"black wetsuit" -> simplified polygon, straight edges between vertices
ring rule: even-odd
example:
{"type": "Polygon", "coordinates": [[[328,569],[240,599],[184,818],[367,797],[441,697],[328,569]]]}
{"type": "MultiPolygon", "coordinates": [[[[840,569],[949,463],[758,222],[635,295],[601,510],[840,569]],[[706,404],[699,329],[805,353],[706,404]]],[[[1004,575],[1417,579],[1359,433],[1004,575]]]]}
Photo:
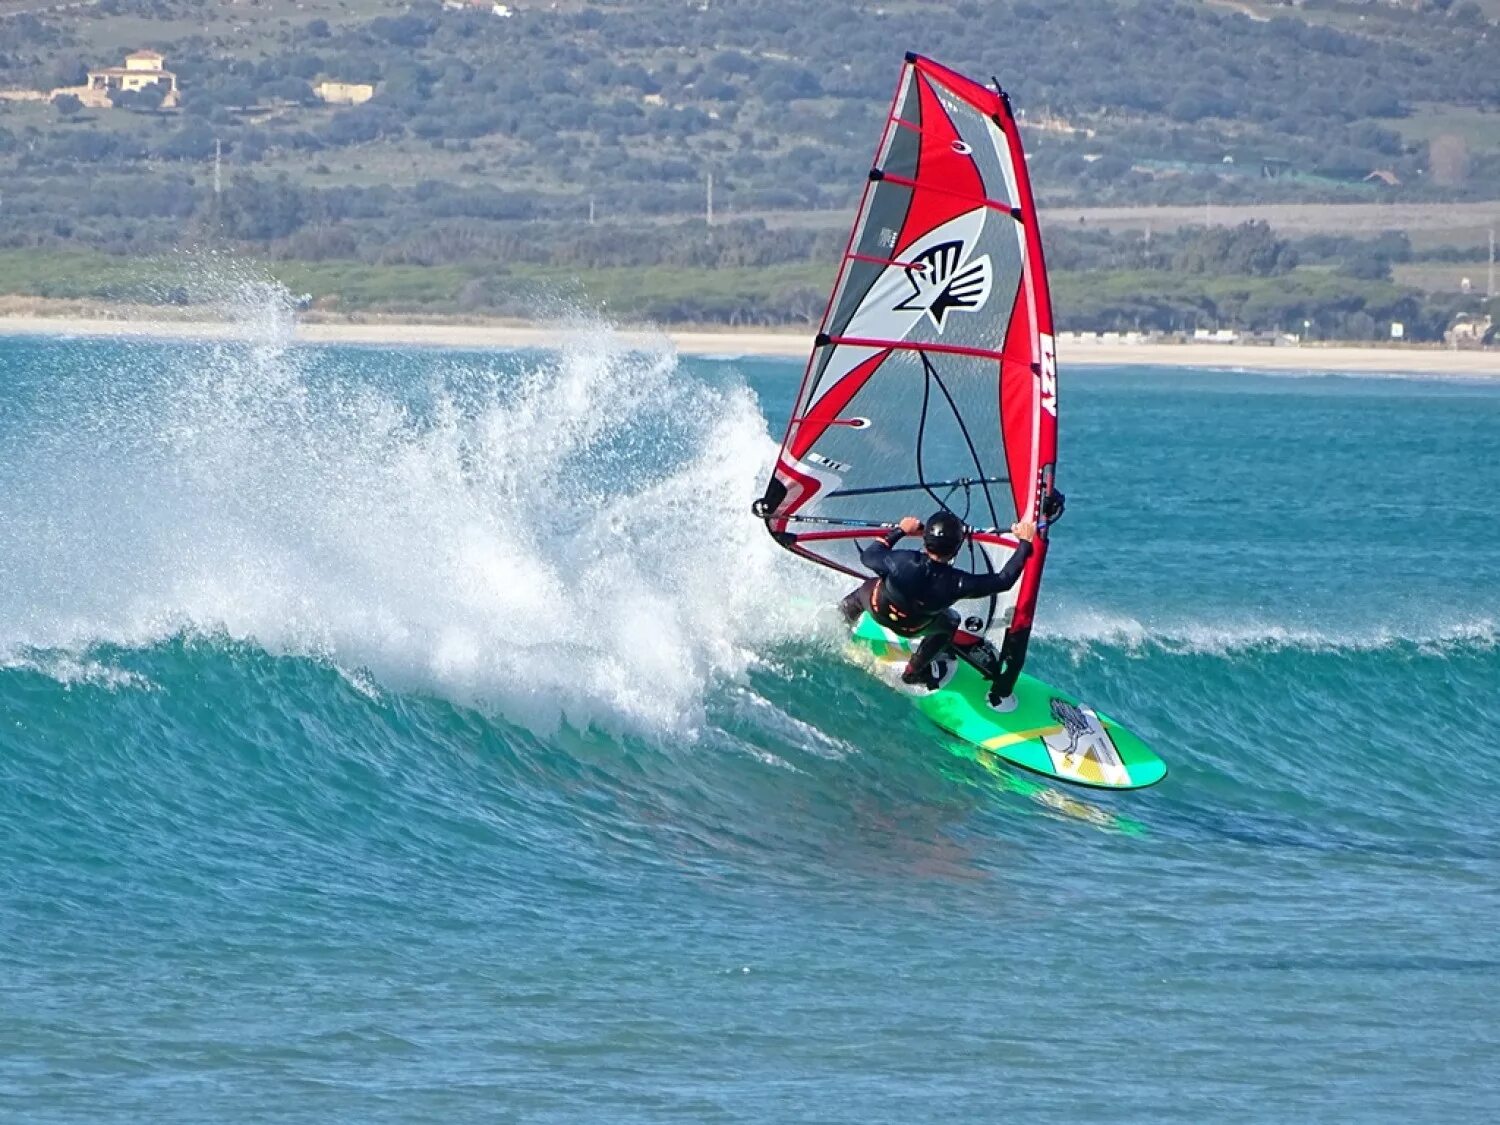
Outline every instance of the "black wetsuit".
{"type": "Polygon", "coordinates": [[[895,631],[911,636],[927,632],[926,628],[958,600],[988,596],[1008,590],[1015,584],[1032,552],[1032,543],[1024,540],[1000,570],[989,574],[973,574],[934,559],[924,551],[894,550],[894,545],[905,535],[898,527],[861,550],[861,562],[877,576],[878,590],[873,592],[877,607],[871,614],[895,631]]]}
{"type": "Polygon", "coordinates": [[[1012,588],[1032,553],[1032,543],[1023,540],[1001,569],[989,574],[973,574],[934,559],[924,551],[892,550],[904,534],[898,527],[861,550],[861,561],[876,575],[843,599],[842,611],[851,624],[866,610],[879,622],[902,636],[926,638],[911,656],[905,678],[918,683],[932,661],[953,636],[960,619],[950,608],[957,600],[989,596],[1012,588]]]}

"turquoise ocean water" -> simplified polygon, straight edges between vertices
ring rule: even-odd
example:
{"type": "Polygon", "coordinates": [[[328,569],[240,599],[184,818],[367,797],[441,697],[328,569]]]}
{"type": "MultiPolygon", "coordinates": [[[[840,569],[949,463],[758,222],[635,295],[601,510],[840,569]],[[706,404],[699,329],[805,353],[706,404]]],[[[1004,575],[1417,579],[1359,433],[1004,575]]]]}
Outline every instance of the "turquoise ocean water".
{"type": "Polygon", "coordinates": [[[1491,1121],[1500,1115],[1500,745],[1500,386],[1476,381],[1063,369],[1060,476],[1071,510],[1056,531],[1029,669],[1131,724],[1171,762],[1161,787],[1120,797],[1018,785],[955,756],[907,703],[844,661],[831,617],[811,610],[843,585],[776,549],[749,515],[789,409],[799,364],[626,352],[605,329],[581,329],[562,355],[285,348],[274,331],[237,345],[0,339],[0,1118],[21,1122],[464,1122],[1491,1121]]]}

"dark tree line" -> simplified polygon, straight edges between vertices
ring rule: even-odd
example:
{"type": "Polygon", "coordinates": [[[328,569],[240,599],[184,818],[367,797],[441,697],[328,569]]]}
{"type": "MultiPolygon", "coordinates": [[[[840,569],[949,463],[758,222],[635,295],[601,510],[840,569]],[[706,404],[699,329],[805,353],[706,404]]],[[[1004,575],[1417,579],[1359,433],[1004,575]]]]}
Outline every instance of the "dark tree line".
{"type": "MultiPolygon", "coordinates": [[[[620,207],[648,212],[690,207],[690,192],[657,194],[657,186],[693,183],[715,170],[725,203],[745,209],[845,206],[857,191],[904,47],[914,47],[979,75],[1000,74],[1023,110],[1061,114],[1097,130],[1094,136],[1033,133],[1033,171],[1046,198],[1097,201],[1181,202],[1214,190],[1223,198],[1323,198],[1350,191],[1377,167],[1396,173],[1406,194],[1425,192],[1426,145],[1406,142],[1391,123],[1425,103],[1500,108],[1500,30],[1480,35],[1467,8],[1430,6],[1422,18],[1384,6],[1332,5],[1371,16],[1360,35],[1290,17],[1260,22],[1187,0],[956,0],[948,5],[893,5],[879,14],[854,0],[776,0],[696,6],[673,0],[634,0],[573,10],[519,4],[511,20],[481,10],[445,11],[433,0],[417,0],[408,11],[367,20],[315,20],[261,58],[225,56],[196,40],[170,56],[181,78],[183,113],[209,125],[240,161],[320,154],[329,166],[361,146],[402,140],[440,146],[505,140],[505,159],[484,165],[496,180],[561,195],[580,186],[615,189],[620,207]],[[378,83],[379,95],[368,105],[339,110],[318,107],[311,85],[321,78],[378,83]],[[1259,179],[1260,159],[1286,159],[1293,173],[1280,184],[1259,179]],[[304,111],[252,122],[251,107],[298,106],[304,111]]],[[[29,16],[0,21],[0,39],[24,48],[18,78],[39,66],[77,78],[79,34],[64,22],[29,16]]],[[[110,0],[104,11],[182,19],[194,10],[190,0],[110,0]]],[[[1468,178],[1477,186],[1500,172],[1500,156],[1473,153],[1468,178]]],[[[169,159],[204,151],[189,135],[169,159]]],[[[157,91],[124,98],[145,113],[157,91]]],[[[102,162],[142,158],[122,151],[102,162]]]]}

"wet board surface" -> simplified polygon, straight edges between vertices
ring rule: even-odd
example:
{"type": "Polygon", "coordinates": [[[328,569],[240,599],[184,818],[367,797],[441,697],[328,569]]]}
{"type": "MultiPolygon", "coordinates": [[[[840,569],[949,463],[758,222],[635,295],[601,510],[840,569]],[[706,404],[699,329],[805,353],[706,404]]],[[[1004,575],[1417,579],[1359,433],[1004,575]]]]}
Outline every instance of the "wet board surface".
{"type": "Polygon", "coordinates": [[[934,690],[902,684],[900,677],[913,643],[884,629],[865,614],[856,625],[851,638],[856,652],[881,679],[912,699],[919,710],[941,728],[961,739],[1023,769],[1061,781],[1101,789],[1130,790],[1154,785],[1167,775],[1166,763],[1131,731],[1069,694],[1023,673],[1012,696],[997,709],[988,703],[988,683],[975,668],[947,653],[934,662],[940,673],[940,686],[934,690]]]}

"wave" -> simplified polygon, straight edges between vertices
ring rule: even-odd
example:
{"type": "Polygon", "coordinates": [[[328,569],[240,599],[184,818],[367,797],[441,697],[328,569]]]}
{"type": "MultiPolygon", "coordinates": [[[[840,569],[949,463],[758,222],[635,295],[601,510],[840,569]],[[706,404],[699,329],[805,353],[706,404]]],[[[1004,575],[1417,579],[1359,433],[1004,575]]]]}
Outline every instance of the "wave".
{"type": "Polygon", "coordinates": [[[628,347],[605,325],[578,324],[560,354],[415,356],[292,348],[282,332],[284,295],[242,285],[244,340],[164,347],[102,343],[67,347],[77,366],[38,393],[1,501],[0,653],[86,652],[101,644],[143,648],[183,635],[227,636],[277,652],[312,655],[381,683],[489,706],[542,728],[565,721],[682,734],[701,724],[707,684],[742,674],[778,641],[815,634],[819,626],[784,598],[786,588],[818,589],[744,512],[776,451],[753,392],[733,377],[713,384],[685,373],[671,350],[628,347]]]}
{"type": "Polygon", "coordinates": [[[856,862],[876,871],[914,856],[966,879],[974,875],[946,840],[951,828],[1010,836],[1016,814],[1040,816],[1053,828],[1026,827],[1023,840],[1080,828],[1241,845],[1312,858],[1330,852],[1388,855],[1425,854],[1490,861],[1500,844],[1475,777],[1497,767],[1485,720],[1495,668],[1489,656],[1447,663],[1444,687],[1417,704],[1401,695],[1415,667],[1399,654],[1284,652],[1262,660],[1201,653],[1143,661],[1100,650],[1074,667],[1061,666],[1045,645],[1034,651],[1035,671],[1127,722],[1168,758],[1173,776],[1160,789],[1124,796],[1081,793],[943,750],[945,738],[902,699],[816,641],[781,643],[747,673],[713,677],[702,687],[701,716],[691,730],[622,721],[613,701],[599,702],[577,724],[565,700],[546,731],[507,703],[466,707],[443,689],[403,692],[367,670],[342,668],[326,657],[273,654],[254,642],[190,634],[134,648],[98,644],[84,653],[31,651],[0,665],[0,699],[15,728],[0,731],[0,755],[13,777],[52,777],[69,761],[134,778],[136,815],[148,815],[183,784],[197,794],[207,786],[299,826],[349,814],[351,808],[406,802],[390,826],[349,829],[372,837],[455,818],[568,862],[602,845],[638,863],[701,866],[705,878],[752,866],[788,883],[816,883],[856,862]],[[292,790],[312,776],[323,794],[293,800],[292,790]]]}
{"type": "MultiPolygon", "coordinates": [[[[155,682],[130,656],[181,643],[248,644],[268,654],[311,657],[371,701],[413,690],[542,732],[597,729],[668,739],[718,739],[768,761],[851,759],[858,734],[821,700],[790,705],[810,676],[832,700],[849,695],[861,674],[843,665],[831,604],[846,584],[781,552],[745,513],[776,451],[756,395],[732,372],[711,379],[687,370],[668,347],[628,346],[605,324],[576,322],[561,352],[489,355],[291,348],[285,295],[252,279],[222,282],[226,307],[239,307],[243,339],[166,347],[94,342],[57,348],[71,366],[34,393],[0,492],[0,663],[72,685],[127,691],[155,682]]],[[[1130,714],[1151,714],[1148,690],[1166,692],[1165,673],[1143,676],[1142,662],[1160,654],[1228,662],[1283,653],[1459,655],[1494,651],[1500,627],[1486,615],[1404,628],[1397,620],[1359,624],[1136,616],[1065,598],[1040,613],[1031,670],[1130,714]],[[1112,667],[1096,675],[1058,671],[1054,654],[1112,667]]],[[[860,700],[904,721],[902,703],[871,692],[860,700]]],[[[1354,696],[1378,698],[1380,670],[1370,670],[1354,696]]]]}
{"type": "Polygon", "coordinates": [[[1240,376],[1284,380],[1353,381],[1364,383],[1394,383],[1407,384],[1428,394],[1435,389],[1456,390],[1468,388],[1487,394],[1494,392],[1496,382],[1493,374],[1455,371],[1434,371],[1415,368],[1409,370],[1367,369],[1330,370],[1315,368],[1267,368],[1224,365],[1220,367],[1197,369],[1240,376]]]}
{"type": "Polygon", "coordinates": [[[41,651],[22,649],[0,656],[0,672],[11,671],[36,673],[65,688],[87,685],[113,691],[132,689],[148,691],[159,690],[158,685],[145,676],[120,666],[115,662],[96,653],[63,650],[41,651]]]}
{"type": "Polygon", "coordinates": [[[1465,651],[1489,651],[1500,645],[1500,622],[1486,615],[1467,620],[1430,623],[1416,630],[1393,623],[1376,623],[1360,627],[1314,626],[1247,620],[1239,622],[1178,620],[1144,620],[1132,616],[1070,605],[1045,616],[1036,627],[1037,642],[1059,644],[1078,654],[1097,649],[1118,650],[1135,657],[1156,652],[1221,656],[1291,650],[1320,653],[1350,653],[1408,650],[1432,654],[1465,651]]]}

